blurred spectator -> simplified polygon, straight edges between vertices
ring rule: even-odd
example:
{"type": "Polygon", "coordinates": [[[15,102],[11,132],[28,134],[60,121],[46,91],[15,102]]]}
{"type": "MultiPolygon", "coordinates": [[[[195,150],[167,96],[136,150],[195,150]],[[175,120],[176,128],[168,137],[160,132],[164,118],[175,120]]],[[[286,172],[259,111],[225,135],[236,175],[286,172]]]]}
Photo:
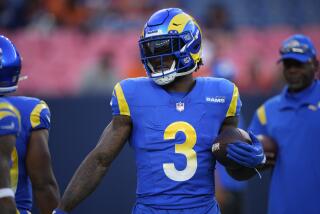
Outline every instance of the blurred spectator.
{"type": "Polygon", "coordinates": [[[231,81],[235,81],[236,72],[235,67],[235,66],[230,59],[217,59],[219,60],[215,60],[212,66],[212,76],[220,78],[224,78],[229,80],[231,81]]]}
{"type": "Polygon", "coordinates": [[[226,7],[221,4],[214,4],[210,6],[209,6],[207,10],[204,22],[206,28],[207,28],[210,30],[220,31],[224,31],[228,32],[233,30],[233,25],[231,22],[229,14],[226,7]]]}
{"type": "Polygon", "coordinates": [[[257,93],[262,93],[259,82],[260,80],[259,76],[261,75],[260,73],[262,68],[261,65],[261,61],[260,57],[256,56],[252,58],[251,58],[248,65],[248,74],[251,79],[250,82],[250,89],[252,89],[252,92],[257,93]]]}
{"type": "Polygon", "coordinates": [[[81,0],[45,0],[45,7],[48,11],[48,12],[53,14],[55,17],[58,25],[73,27],[82,26],[85,22],[89,16],[89,11],[87,7],[83,4],[81,0]]]}
{"type": "Polygon", "coordinates": [[[83,76],[80,87],[80,93],[88,95],[109,95],[111,92],[114,86],[118,81],[117,73],[118,72],[114,65],[114,53],[106,51],[101,54],[96,64],[90,65],[89,69],[84,70],[83,76]]]}
{"type": "Polygon", "coordinates": [[[27,22],[26,13],[27,12],[25,8],[27,7],[29,2],[31,1],[19,0],[1,0],[0,3],[0,26],[4,28],[13,29],[20,27],[25,26],[27,22]]]}

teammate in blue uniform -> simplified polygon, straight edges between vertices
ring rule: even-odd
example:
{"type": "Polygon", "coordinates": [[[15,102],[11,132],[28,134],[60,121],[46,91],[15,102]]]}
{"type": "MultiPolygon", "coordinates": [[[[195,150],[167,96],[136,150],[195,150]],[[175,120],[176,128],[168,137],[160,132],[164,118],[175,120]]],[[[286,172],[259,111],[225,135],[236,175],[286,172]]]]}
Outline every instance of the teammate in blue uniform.
{"type": "Polygon", "coordinates": [[[30,212],[32,208],[32,204],[33,192],[39,209],[41,213],[50,213],[57,205],[59,198],[59,190],[54,176],[52,171],[50,155],[48,145],[48,140],[50,124],[50,112],[48,107],[45,102],[36,98],[17,96],[8,96],[7,94],[16,90],[19,78],[21,67],[21,61],[19,53],[11,41],[4,36],[0,36],[1,59],[0,76],[0,94],[5,95],[5,99],[11,103],[16,108],[20,115],[21,128],[17,138],[15,147],[12,153],[12,166],[10,171],[12,188],[15,193],[15,199],[18,212],[22,214],[30,212]]]}
{"type": "MultiPolygon", "coordinates": [[[[232,83],[224,79],[206,78],[193,78],[192,73],[202,65],[201,54],[201,32],[200,28],[193,18],[178,8],[162,9],[153,14],[145,26],[139,42],[141,53],[141,58],[149,77],[123,80],[115,86],[111,102],[113,114],[113,119],[106,128],[98,144],[81,165],[73,177],[65,192],[59,207],[54,213],[63,213],[70,211],[88,195],[98,184],[114,159],[128,140],[135,152],[137,171],[137,198],[132,213],[136,214],[143,213],[203,213],[216,214],[221,212],[214,197],[214,176],[215,160],[211,151],[212,145],[214,140],[221,130],[228,126],[236,127],[241,104],[237,87],[232,83]]],[[[254,167],[261,163],[263,158],[255,155],[264,153],[258,145],[249,148],[259,147],[253,155],[247,158],[253,162],[247,163],[250,167],[254,167]]]]}
{"type": "Polygon", "coordinates": [[[0,214],[16,214],[16,208],[14,200],[14,192],[11,188],[10,179],[11,155],[15,145],[16,139],[17,134],[18,136],[19,130],[19,120],[20,116],[18,111],[9,103],[3,98],[0,98],[0,176],[0,214]]]}
{"type": "Polygon", "coordinates": [[[320,144],[318,135],[320,124],[320,84],[318,80],[315,80],[315,74],[318,69],[318,62],[315,49],[311,40],[307,37],[303,35],[293,35],[283,42],[280,52],[281,56],[280,60],[283,65],[283,72],[287,85],[280,94],[266,101],[262,106],[258,108],[249,128],[256,134],[268,137],[274,140],[278,146],[277,157],[273,171],[269,195],[268,213],[273,214],[302,213],[315,214],[320,213],[319,195],[320,189],[320,168],[318,164],[320,161],[320,144]]]}

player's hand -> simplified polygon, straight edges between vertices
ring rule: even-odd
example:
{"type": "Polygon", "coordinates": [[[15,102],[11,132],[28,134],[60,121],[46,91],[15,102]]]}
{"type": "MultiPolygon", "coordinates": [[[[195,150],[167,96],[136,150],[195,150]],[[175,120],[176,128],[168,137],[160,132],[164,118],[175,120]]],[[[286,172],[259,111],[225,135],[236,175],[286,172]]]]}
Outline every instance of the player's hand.
{"type": "Polygon", "coordinates": [[[244,142],[238,141],[237,142],[228,144],[227,151],[227,157],[231,159],[239,164],[250,168],[254,168],[266,162],[266,157],[264,153],[263,148],[261,143],[256,137],[253,133],[249,132],[250,137],[252,141],[252,145],[244,142]]]}
{"type": "Polygon", "coordinates": [[[64,211],[57,208],[53,210],[52,214],[68,214],[68,213],[64,211]]]}

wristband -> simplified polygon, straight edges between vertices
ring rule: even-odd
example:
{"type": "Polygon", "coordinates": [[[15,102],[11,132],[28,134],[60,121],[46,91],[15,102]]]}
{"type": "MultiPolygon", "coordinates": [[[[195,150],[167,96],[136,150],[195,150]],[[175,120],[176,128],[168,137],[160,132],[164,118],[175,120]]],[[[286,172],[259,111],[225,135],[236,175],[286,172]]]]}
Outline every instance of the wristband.
{"type": "Polygon", "coordinates": [[[10,197],[14,198],[15,194],[11,188],[1,188],[0,191],[0,198],[10,197]]]}

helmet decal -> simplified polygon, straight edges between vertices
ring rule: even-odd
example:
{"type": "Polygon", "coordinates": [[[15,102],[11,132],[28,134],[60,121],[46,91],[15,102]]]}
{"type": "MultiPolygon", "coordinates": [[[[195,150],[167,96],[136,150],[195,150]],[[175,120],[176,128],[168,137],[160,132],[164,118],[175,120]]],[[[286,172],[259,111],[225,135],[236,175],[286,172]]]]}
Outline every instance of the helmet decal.
{"type": "Polygon", "coordinates": [[[192,18],[188,15],[184,13],[176,15],[172,18],[168,26],[168,32],[170,31],[174,31],[174,30],[180,33],[184,30],[187,24],[191,21],[192,21],[192,18]]]}

